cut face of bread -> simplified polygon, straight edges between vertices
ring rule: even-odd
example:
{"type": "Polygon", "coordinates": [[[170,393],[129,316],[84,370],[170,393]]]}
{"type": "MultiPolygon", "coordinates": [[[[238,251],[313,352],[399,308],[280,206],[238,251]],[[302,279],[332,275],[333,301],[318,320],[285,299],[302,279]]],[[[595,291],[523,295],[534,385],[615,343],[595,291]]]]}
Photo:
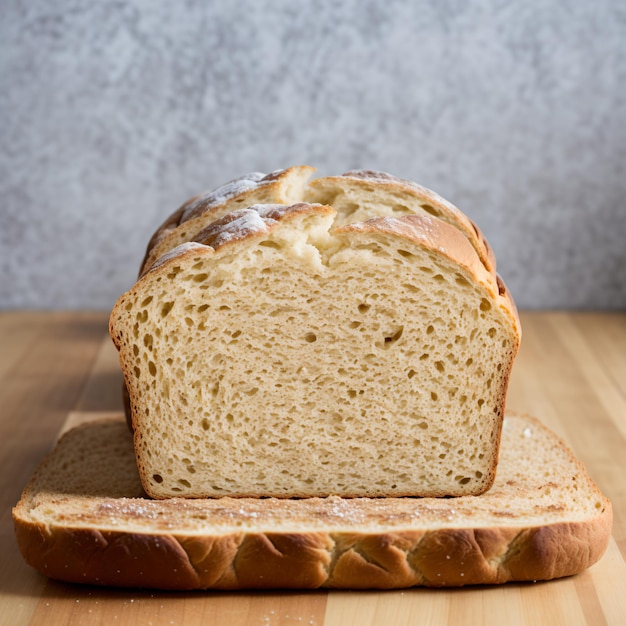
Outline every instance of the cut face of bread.
{"type": "Polygon", "coordinates": [[[595,563],[605,551],[611,535],[612,506],[588,477],[582,465],[557,437],[535,419],[508,415],[504,423],[501,457],[495,484],[486,494],[449,499],[384,498],[236,499],[231,498],[150,500],[144,496],[135,465],[132,438],[122,419],[86,423],[68,432],[40,466],[13,511],[18,544],[26,561],[46,576],[70,582],[123,587],[149,587],[161,589],[330,588],[398,588],[416,586],[440,587],[550,579],[575,574],[595,563]]]}
{"type": "Polygon", "coordinates": [[[519,324],[512,301],[483,265],[467,239],[455,228],[429,216],[382,218],[330,230],[336,213],[328,206],[301,204],[289,207],[263,205],[228,214],[201,234],[202,243],[188,243],[166,255],[118,301],[111,315],[110,326],[130,394],[137,460],[144,488],[151,497],[280,496],[321,496],[464,495],[485,492],[494,479],[507,383],[519,340],[519,324]]]}
{"type": "Polygon", "coordinates": [[[379,216],[428,215],[449,224],[459,230],[469,241],[488,271],[495,273],[495,257],[489,244],[475,224],[456,207],[429,189],[386,173],[367,170],[354,170],[342,175],[309,180],[315,169],[308,166],[297,166],[265,175],[257,172],[248,174],[212,191],[194,197],[184,204],[161,225],[150,241],[140,273],[145,273],[160,256],[182,243],[198,239],[198,233],[211,223],[233,210],[263,203],[291,204],[301,202],[332,205],[336,211],[335,225],[343,225],[379,216]]]}

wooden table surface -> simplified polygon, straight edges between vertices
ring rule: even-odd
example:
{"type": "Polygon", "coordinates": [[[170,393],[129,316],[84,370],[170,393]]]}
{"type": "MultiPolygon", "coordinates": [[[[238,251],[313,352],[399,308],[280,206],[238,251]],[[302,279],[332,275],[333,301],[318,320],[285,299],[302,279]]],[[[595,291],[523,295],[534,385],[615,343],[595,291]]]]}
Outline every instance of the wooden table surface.
{"type": "Polygon", "coordinates": [[[388,592],[159,593],[147,591],[125,591],[61,584],[43,578],[22,561],[14,538],[11,511],[29,477],[66,422],[121,409],[121,379],[116,354],[106,333],[108,315],[101,313],[55,313],[9,312],[0,314],[0,567],[0,625],[91,624],[265,626],[276,625],[343,626],[427,624],[561,625],[625,625],[626,614],[626,314],[566,313],[522,313],[524,336],[509,389],[508,408],[536,415],[569,443],[614,507],[613,537],[603,560],[579,576],[550,582],[447,590],[414,589],[388,592]]]}

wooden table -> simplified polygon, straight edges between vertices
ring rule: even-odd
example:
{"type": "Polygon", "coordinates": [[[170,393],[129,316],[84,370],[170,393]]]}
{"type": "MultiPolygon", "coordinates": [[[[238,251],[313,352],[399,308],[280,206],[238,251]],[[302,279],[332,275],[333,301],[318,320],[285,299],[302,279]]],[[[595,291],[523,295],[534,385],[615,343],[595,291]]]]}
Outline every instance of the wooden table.
{"type": "Polygon", "coordinates": [[[67,585],[46,580],[22,562],[14,537],[10,512],[32,472],[66,422],[121,409],[121,381],[116,354],[106,333],[108,315],[101,313],[55,313],[12,312],[0,314],[0,562],[0,624],[155,625],[262,625],[345,626],[426,624],[563,625],[625,625],[626,614],[626,314],[523,313],[524,336],[510,387],[508,408],[537,415],[570,444],[614,507],[613,539],[603,560],[581,575],[553,582],[446,590],[415,589],[389,592],[160,593],[145,591],[125,591],[67,585]]]}

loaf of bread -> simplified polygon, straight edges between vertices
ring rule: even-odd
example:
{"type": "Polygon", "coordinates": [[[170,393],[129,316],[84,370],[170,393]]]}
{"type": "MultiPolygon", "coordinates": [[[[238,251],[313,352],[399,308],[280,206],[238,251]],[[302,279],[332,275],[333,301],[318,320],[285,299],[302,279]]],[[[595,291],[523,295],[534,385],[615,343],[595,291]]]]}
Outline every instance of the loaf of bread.
{"type": "Polygon", "coordinates": [[[586,474],[582,465],[556,436],[531,417],[507,416],[504,424],[501,455],[496,482],[487,494],[449,499],[426,498],[352,499],[187,499],[153,500],[145,498],[135,464],[132,437],[121,418],[87,423],[68,432],[39,467],[13,512],[18,545],[26,561],[45,576],[69,582],[111,586],[173,589],[314,588],[398,588],[414,586],[447,587],[549,579],[576,574],[599,560],[610,540],[612,507],[586,474]]]}
{"type": "Polygon", "coordinates": [[[216,189],[193,197],[176,210],[156,231],[149,242],[141,267],[140,274],[145,273],[159,257],[180,244],[197,239],[198,233],[211,223],[233,210],[257,204],[293,204],[302,202],[332,205],[337,212],[334,225],[343,225],[380,216],[394,217],[411,214],[430,215],[455,227],[467,238],[488,270],[495,272],[495,255],[480,230],[463,212],[434,192],[415,183],[401,179],[386,173],[367,170],[354,170],[341,175],[310,180],[315,170],[308,166],[296,166],[264,175],[257,172],[247,174],[216,189]]]}
{"type": "Polygon", "coordinates": [[[333,228],[336,212],[328,206],[301,203],[292,206],[260,205],[227,213],[188,242],[163,255],[116,304],[110,317],[110,332],[118,351],[130,397],[137,460],[144,489],[153,498],[239,496],[267,497],[356,496],[432,496],[480,494],[491,486],[495,474],[507,384],[521,334],[515,308],[503,284],[487,269],[461,230],[429,215],[383,217],[333,228]]]}

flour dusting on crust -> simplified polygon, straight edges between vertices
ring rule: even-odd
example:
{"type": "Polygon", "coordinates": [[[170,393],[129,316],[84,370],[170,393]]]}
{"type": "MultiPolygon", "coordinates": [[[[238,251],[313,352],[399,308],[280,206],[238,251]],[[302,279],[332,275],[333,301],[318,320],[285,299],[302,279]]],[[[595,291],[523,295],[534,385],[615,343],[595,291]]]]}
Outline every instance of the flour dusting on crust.
{"type": "Polygon", "coordinates": [[[234,197],[249,190],[256,188],[266,175],[260,172],[252,172],[230,181],[214,190],[202,194],[191,201],[185,208],[182,214],[180,224],[196,217],[206,210],[224,203],[234,197]]]}
{"type": "Polygon", "coordinates": [[[150,268],[149,272],[163,265],[172,259],[182,255],[192,250],[206,249],[208,246],[195,242],[186,242],[174,248],[158,258],[150,268]]]}

